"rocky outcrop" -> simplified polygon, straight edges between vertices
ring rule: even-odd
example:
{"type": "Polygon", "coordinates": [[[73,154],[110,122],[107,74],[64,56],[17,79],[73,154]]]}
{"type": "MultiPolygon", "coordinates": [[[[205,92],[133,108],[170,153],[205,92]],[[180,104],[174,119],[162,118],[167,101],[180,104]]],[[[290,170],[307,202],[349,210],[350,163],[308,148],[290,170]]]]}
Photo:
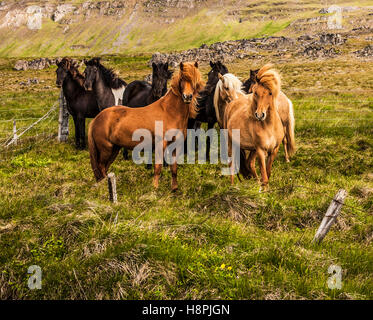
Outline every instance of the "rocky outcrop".
{"type": "Polygon", "coordinates": [[[191,49],[177,53],[166,54],[157,52],[152,57],[149,63],[150,66],[152,62],[168,62],[173,67],[177,66],[182,61],[191,61],[208,62],[211,60],[215,61],[219,60],[225,62],[229,62],[238,58],[241,59],[250,57],[251,58],[259,57],[258,50],[265,50],[269,51],[276,50],[282,51],[296,43],[294,39],[283,37],[266,37],[268,38],[244,39],[240,40],[219,42],[209,45],[204,44],[197,48],[191,49]]]}
{"type": "Polygon", "coordinates": [[[307,46],[302,53],[305,56],[312,58],[320,58],[333,57],[339,54],[339,53],[334,47],[327,49],[321,46],[315,45],[309,45],[311,46],[307,46]]]}
{"type": "Polygon", "coordinates": [[[335,34],[327,33],[329,34],[321,34],[318,36],[304,35],[296,39],[285,37],[271,37],[219,42],[209,45],[204,44],[198,48],[191,49],[176,53],[167,54],[158,52],[154,54],[149,62],[149,66],[153,62],[167,62],[173,67],[177,66],[182,61],[193,61],[208,62],[211,60],[215,61],[219,60],[223,62],[229,62],[236,59],[249,58],[253,59],[262,57],[261,52],[275,53],[278,57],[288,54],[288,52],[296,52],[301,55],[311,58],[328,58],[333,57],[339,54],[339,50],[334,47],[342,45],[346,42],[347,37],[337,33],[335,34]]]}
{"type": "Polygon", "coordinates": [[[364,49],[353,52],[358,56],[361,57],[373,57],[373,45],[369,45],[364,48],[364,49]]]}
{"type": "Polygon", "coordinates": [[[59,59],[60,58],[55,59],[41,58],[37,59],[35,59],[30,61],[24,60],[18,60],[15,64],[14,69],[19,71],[22,70],[30,70],[28,69],[36,70],[40,70],[45,69],[56,63],[59,59]]]}

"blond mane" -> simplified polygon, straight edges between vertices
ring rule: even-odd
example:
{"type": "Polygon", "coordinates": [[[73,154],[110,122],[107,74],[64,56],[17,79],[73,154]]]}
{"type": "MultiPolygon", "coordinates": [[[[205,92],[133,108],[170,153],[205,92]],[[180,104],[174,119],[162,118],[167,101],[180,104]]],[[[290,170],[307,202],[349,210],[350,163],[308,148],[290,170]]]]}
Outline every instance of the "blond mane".
{"type": "Polygon", "coordinates": [[[197,99],[199,96],[199,92],[203,89],[205,84],[202,79],[201,74],[199,70],[195,65],[195,63],[189,62],[184,62],[183,65],[183,70],[179,69],[179,72],[173,74],[171,81],[171,89],[174,94],[181,97],[180,86],[179,87],[180,80],[184,80],[190,82],[193,88],[193,97],[192,101],[189,106],[189,110],[190,114],[189,117],[194,118],[198,115],[198,109],[197,105],[198,103],[197,99]]]}
{"type": "MultiPolygon", "coordinates": [[[[233,89],[237,94],[241,95],[245,95],[246,93],[242,91],[242,82],[234,75],[230,73],[228,73],[223,75],[224,82],[226,86],[228,86],[229,89],[233,89]]],[[[216,86],[214,96],[213,102],[216,115],[218,122],[221,123],[220,121],[219,102],[220,94],[222,90],[225,90],[223,82],[219,80],[216,86]]]]}
{"type": "Polygon", "coordinates": [[[279,73],[274,69],[272,64],[266,64],[259,70],[257,75],[256,78],[258,85],[260,85],[264,87],[270,91],[275,98],[276,98],[281,90],[281,79],[279,73]]]}

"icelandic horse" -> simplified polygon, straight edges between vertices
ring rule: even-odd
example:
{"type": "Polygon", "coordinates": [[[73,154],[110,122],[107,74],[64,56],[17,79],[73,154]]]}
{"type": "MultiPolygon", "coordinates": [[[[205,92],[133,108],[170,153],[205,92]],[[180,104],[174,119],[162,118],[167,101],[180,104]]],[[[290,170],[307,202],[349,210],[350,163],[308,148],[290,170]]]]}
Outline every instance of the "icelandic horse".
{"type": "MultiPolygon", "coordinates": [[[[106,177],[109,167],[115,159],[121,147],[132,150],[140,141],[133,141],[133,133],[138,129],[144,129],[149,131],[152,136],[152,145],[154,146],[157,139],[162,138],[163,155],[166,148],[173,141],[167,141],[163,138],[166,132],[171,129],[178,129],[186,139],[188,117],[196,117],[196,106],[198,94],[203,88],[204,84],[198,67],[198,63],[185,63],[181,62],[179,71],[173,75],[171,82],[171,87],[165,95],[155,102],[145,107],[133,108],[122,106],[111,107],[104,110],[92,121],[89,127],[88,140],[91,164],[96,180],[99,181],[106,177]],[[163,121],[163,133],[162,137],[156,136],[156,121],[163,121]]],[[[173,152],[173,162],[170,167],[172,177],[171,188],[173,192],[178,189],[177,176],[177,163],[175,157],[177,152],[173,152]]],[[[162,162],[155,164],[153,184],[155,188],[158,188],[162,166],[162,162]]]]}
{"type": "MultiPolygon", "coordinates": [[[[259,159],[259,165],[262,178],[261,181],[261,186],[263,190],[267,190],[273,162],[279,150],[279,147],[284,138],[285,134],[284,128],[278,110],[280,104],[289,104],[289,100],[281,91],[281,82],[279,74],[273,69],[272,65],[267,64],[258,71],[257,77],[257,81],[252,87],[252,94],[235,99],[227,106],[224,117],[224,128],[228,128],[228,155],[232,157],[232,144],[238,141],[232,141],[232,129],[240,129],[240,149],[251,151],[247,161],[247,166],[252,176],[258,178],[255,167],[255,161],[257,156],[259,159]]],[[[295,145],[294,134],[289,134],[289,154],[293,153],[295,149],[295,145]]],[[[234,159],[231,160],[231,183],[234,184],[234,159]]]]}

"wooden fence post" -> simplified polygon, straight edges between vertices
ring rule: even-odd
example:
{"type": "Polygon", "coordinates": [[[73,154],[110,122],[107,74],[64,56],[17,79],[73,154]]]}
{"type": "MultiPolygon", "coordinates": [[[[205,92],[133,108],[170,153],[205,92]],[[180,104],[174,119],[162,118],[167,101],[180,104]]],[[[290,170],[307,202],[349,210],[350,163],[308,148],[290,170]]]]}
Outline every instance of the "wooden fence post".
{"type": "Polygon", "coordinates": [[[65,97],[64,96],[62,88],[61,91],[59,99],[59,106],[60,104],[59,111],[59,118],[58,137],[58,141],[61,142],[66,142],[68,138],[69,132],[69,114],[67,110],[67,106],[65,97]]]}
{"type": "Polygon", "coordinates": [[[112,203],[117,203],[117,199],[116,182],[116,178],[114,173],[109,173],[107,177],[108,177],[108,185],[110,201],[114,202],[112,203]]]}
{"type": "Polygon", "coordinates": [[[343,189],[340,189],[333,199],[315,235],[313,241],[314,242],[320,243],[324,238],[330,229],[332,225],[335,221],[340,212],[342,207],[344,203],[344,199],[345,199],[347,195],[347,191],[343,189]]]}
{"type": "Polygon", "coordinates": [[[15,145],[17,145],[18,139],[16,124],[16,120],[13,120],[13,138],[12,143],[15,145]]]}

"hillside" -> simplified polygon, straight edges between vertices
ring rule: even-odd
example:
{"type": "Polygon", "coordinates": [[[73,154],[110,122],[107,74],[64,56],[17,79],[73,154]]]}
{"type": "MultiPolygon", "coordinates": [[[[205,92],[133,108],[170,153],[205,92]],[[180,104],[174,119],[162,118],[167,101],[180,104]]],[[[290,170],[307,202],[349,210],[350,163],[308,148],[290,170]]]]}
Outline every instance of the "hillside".
{"type": "MultiPolygon", "coordinates": [[[[116,54],[150,53],[161,51],[183,50],[219,41],[275,35],[296,36],[328,31],[328,19],[334,13],[329,13],[330,2],[316,0],[284,2],[271,0],[265,1],[183,0],[147,0],[135,1],[131,0],[95,1],[8,1],[0,1],[0,57],[25,57],[44,56],[116,54]]],[[[333,3],[342,7],[341,33],[357,27],[372,28],[372,15],[373,9],[371,1],[339,1],[333,3]]]]}

